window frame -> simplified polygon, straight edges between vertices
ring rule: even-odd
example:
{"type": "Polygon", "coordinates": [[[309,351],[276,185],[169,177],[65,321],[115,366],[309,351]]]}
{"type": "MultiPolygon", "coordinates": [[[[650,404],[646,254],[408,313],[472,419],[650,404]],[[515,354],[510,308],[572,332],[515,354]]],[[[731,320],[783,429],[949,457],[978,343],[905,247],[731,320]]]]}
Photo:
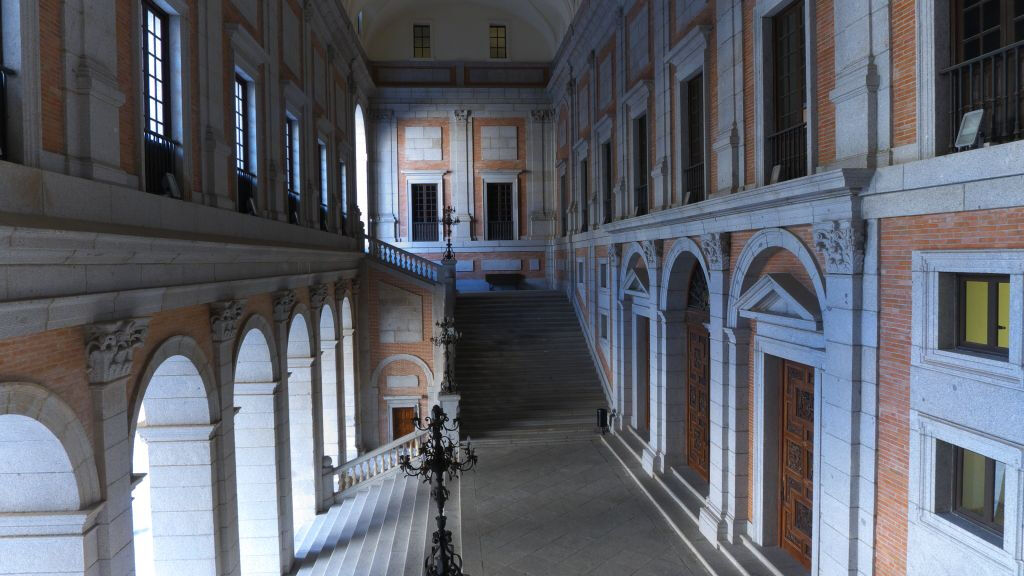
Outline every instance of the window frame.
{"type": "MultiPolygon", "coordinates": [[[[997,358],[1007,359],[1009,355],[1009,348],[998,347],[999,323],[999,309],[998,300],[999,284],[1004,282],[1010,284],[1010,275],[958,273],[955,280],[956,284],[956,331],[954,347],[957,350],[988,355],[997,358]],[[967,321],[966,286],[967,281],[979,281],[988,283],[988,311],[989,343],[984,345],[967,341],[966,336],[967,321]]],[[[1008,326],[1002,328],[1009,330],[1008,326]]]]}
{"type": "MultiPolygon", "coordinates": [[[[973,512],[963,507],[964,469],[964,452],[970,449],[946,442],[952,447],[953,453],[952,480],[950,484],[952,490],[951,507],[951,513],[983,529],[991,532],[1002,540],[1005,532],[1005,514],[1003,527],[995,523],[995,492],[996,468],[998,461],[983,454],[971,451],[985,459],[984,498],[984,516],[979,516],[973,512]]],[[[1005,492],[1005,464],[1003,486],[1005,492]]],[[[1005,495],[1003,504],[1005,509],[1005,495]]]]}
{"type": "Polygon", "coordinates": [[[495,23],[491,22],[488,27],[488,54],[490,60],[510,60],[508,46],[508,25],[503,23],[495,23]],[[500,37],[496,37],[493,35],[496,30],[500,30],[502,33],[500,37]],[[495,43],[500,40],[502,46],[495,46],[495,43]],[[496,50],[501,51],[496,55],[496,50]]]}
{"type": "Polygon", "coordinates": [[[631,168],[633,172],[632,201],[632,216],[642,216],[650,213],[650,140],[648,111],[646,110],[631,120],[633,159],[631,168]],[[641,191],[646,196],[642,211],[640,202],[641,191]],[[641,143],[641,126],[643,138],[641,143]]]}
{"type": "Polygon", "coordinates": [[[154,134],[173,142],[173,100],[171,80],[171,15],[161,7],[150,0],[142,0],[143,36],[142,40],[143,88],[145,131],[154,134]],[[160,84],[160,94],[157,103],[162,106],[163,118],[158,120],[152,116],[151,104],[154,97],[150,92],[151,62],[157,56],[150,52],[148,40],[152,34],[149,26],[151,13],[161,24],[161,33],[160,42],[161,50],[160,69],[161,77],[156,79],[160,84]],[[151,126],[154,122],[162,127],[161,131],[152,130],[151,126]]]}
{"type": "MultiPolygon", "coordinates": [[[[949,0],[949,19],[950,57],[953,64],[961,64],[971,59],[983,57],[993,52],[998,51],[1024,39],[1024,37],[1016,38],[1014,28],[1017,20],[1024,20],[1024,15],[1014,17],[1014,2],[1010,0],[980,0],[977,5],[972,7],[982,11],[982,3],[994,1],[999,3],[999,46],[993,50],[984,52],[981,38],[985,32],[979,32],[979,53],[969,58],[965,58],[964,51],[964,40],[963,36],[965,24],[963,20],[964,0],[949,0]]],[[[980,20],[983,16],[979,16],[979,27],[985,25],[980,20]]]]}
{"type": "Polygon", "coordinates": [[[234,104],[236,168],[248,173],[254,173],[250,168],[251,159],[250,142],[251,133],[250,98],[251,81],[240,74],[236,71],[234,78],[235,93],[233,97],[234,104]],[[241,96],[239,96],[239,88],[241,88],[241,96]],[[238,111],[241,105],[241,112],[238,111]]]}
{"type": "Polygon", "coordinates": [[[424,22],[413,22],[413,36],[412,59],[417,60],[433,60],[432,39],[432,24],[424,22]],[[419,36],[418,33],[425,29],[426,31],[426,36],[419,36]],[[425,39],[425,45],[417,45],[419,41],[425,39]],[[425,49],[425,54],[418,52],[422,49],[425,49]]]}
{"type": "Polygon", "coordinates": [[[437,223],[439,218],[438,207],[440,190],[438,184],[434,182],[415,182],[410,184],[410,200],[409,221],[410,225],[409,242],[440,242],[440,236],[437,231],[437,223]],[[416,223],[427,224],[433,224],[435,238],[422,240],[415,238],[415,227],[416,223]],[[433,204],[417,200],[417,194],[433,194],[433,204]],[[420,207],[432,207],[432,210],[420,211],[420,207]],[[432,213],[433,218],[423,218],[422,214],[430,215],[432,213]],[[421,220],[416,220],[419,213],[421,220]]]}

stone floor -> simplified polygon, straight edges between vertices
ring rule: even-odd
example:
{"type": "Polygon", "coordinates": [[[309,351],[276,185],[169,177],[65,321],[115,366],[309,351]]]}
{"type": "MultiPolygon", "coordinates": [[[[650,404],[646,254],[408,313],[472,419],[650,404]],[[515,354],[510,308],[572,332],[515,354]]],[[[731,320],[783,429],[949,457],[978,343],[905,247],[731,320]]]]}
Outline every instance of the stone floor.
{"type": "Polygon", "coordinates": [[[618,576],[703,576],[707,574],[598,436],[592,440],[546,444],[495,444],[478,446],[478,468],[464,475],[461,486],[464,571],[471,576],[568,576],[582,574],[618,576]]]}

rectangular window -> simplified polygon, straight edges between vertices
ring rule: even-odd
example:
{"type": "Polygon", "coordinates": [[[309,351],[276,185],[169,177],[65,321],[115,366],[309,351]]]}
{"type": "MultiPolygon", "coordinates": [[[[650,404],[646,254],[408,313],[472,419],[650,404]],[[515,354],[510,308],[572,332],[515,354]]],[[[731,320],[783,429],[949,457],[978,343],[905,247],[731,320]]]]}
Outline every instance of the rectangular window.
{"type": "Polygon", "coordinates": [[[648,151],[647,118],[646,114],[639,117],[635,122],[634,130],[635,134],[634,159],[634,203],[635,215],[644,215],[648,213],[648,180],[649,176],[648,159],[648,151]]]}
{"type": "Polygon", "coordinates": [[[1009,299],[1010,285],[1008,276],[963,275],[957,275],[957,303],[958,311],[957,348],[995,354],[1004,357],[1008,355],[1009,341],[1009,299]]]}
{"type": "Polygon", "coordinates": [[[600,339],[607,341],[609,336],[608,317],[606,314],[600,314],[600,339]]]}
{"type": "Polygon", "coordinates": [[[490,51],[490,59],[507,59],[507,30],[505,25],[490,25],[489,33],[490,51]]]}
{"type": "Polygon", "coordinates": [[[955,150],[957,137],[964,114],[977,110],[984,110],[979,129],[979,137],[972,143],[959,142],[969,148],[983,142],[1000,143],[1021,139],[1024,135],[1020,125],[1024,120],[1024,73],[1021,62],[1024,52],[1020,43],[1024,40],[1024,0],[952,0],[950,20],[952,66],[943,72],[948,78],[939,85],[949,87],[950,150],[955,150]]]}
{"type": "Polygon", "coordinates": [[[608,289],[608,264],[602,263],[600,266],[599,283],[601,289],[608,289]]]}
{"type": "Polygon", "coordinates": [[[515,240],[513,201],[513,185],[510,181],[503,183],[487,183],[487,240],[515,240]]]}
{"type": "Polygon", "coordinates": [[[257,182],[250,163],[249,137],[250,131],[249,96],[249,83],[242,77],[236,74],[234,84],[234,113],[236,156],[236,177],[238,200],[238,210],[243,213],[256,214],[256,194],[257,182]]]}
{"type": "Polygon", "coordinates": [[[560,195],[562,199],[562,237],[566,237],[568,235],[569,227],[568,209],[570,204],[568,196],[566,178],[566,174],[560,175],[559,183],[560,195]]]}
{"type": "Polygon", "coordinates": [[[699,74],[686,83],[687,105],[687,166],[684,173],[685,181],[685,190],[684,205],[704,200],[704,133],[703,74],[699,74]]]}
{"type": "Polygon", "coordinates": [[[174,176],[177,153],[177,146],[171,138],[170,55],[169,19],[167,14],[151,3],[143,2],[143,72],[145,111],[146,120],[144,134],[146,180],[145,185],[148,192],[168,195],[174,191],[167,188],[166,175],[174,176]]]}
{"type": "Polygon", "coordinates": [[[611,143],[607,142],[602,145],[602,172],[603,204],[603,221],[606,225],[611,222],[613,213],[612,204],[612,150],[611,143]]]}
{"type": "Polygon", "coordinates": [[[589,216],[589,165],[588,161],[585,159],[580,161],[580,193],[581,221],[581,232],[585,232],[588,230],[589,216]]]}
{"type": "Polygon", "coordinates": [[[583,261],[577,261],[577,282],[581,287],[585,285],[585,265],[583,261]]]}
{"type": "Polygon", "coordinates": [[[296,224],[300,223],[300,181],[299,132],[298,121],[290,116],[286,116],[284,131],[284,143],[286,179],[286,185],[288,197],[288,216],[291,223],[296,224]]]}
{"type": "Polygon", "coordinates": [[[326,144],[319,140],[318,147],[320,166],[319,175],[320,193],[319,214],[320,228],[324,231],[328,231],[328,206],[329,202],[328,179],[328,157],[326,144]]]}
{"type": "Polygon", "coordinates": [[[432,57],[431,52],[431,29],[429,25],[420,25],[418,24],[413,26],[413,57],[416,58],[428,59],[432,57]]]}
{"type": "Polygon", "coordinates": [[[339,207],[341,220],[341,228],[340,232],[346,235],[348,231],[347,222],[348,203],[347,184],[347,166],[343,161],[338,164],[338,172],[340,187],[340,196],[339,207]]]}
{"type": "Polygon", "coordinates": [[[775,170],[778,166],[777,181],[783,181],[807,175],[806,84],[804,2],[799,0],[771,19],[772,76],[773,88],[771,95],[773,108],[771,119],[773,123],[767,139],[767,165],[772,181],[776,178],[775,170]]]}
{"type": "Polygon", "coordinates": [[[1006,464],[964,448],[939,440],[936,446],[936,511],[945,514],[955,522],[982,529],[982,535],[990,536],[1000,544],[1004,530],[1006,494],[1006,464]]]}
{"type": "Polygon", "coordinates": [[[436,184],[412,184],[412,242],[435,242],[439,240],[438,225],[438,188],[436,184]]]}

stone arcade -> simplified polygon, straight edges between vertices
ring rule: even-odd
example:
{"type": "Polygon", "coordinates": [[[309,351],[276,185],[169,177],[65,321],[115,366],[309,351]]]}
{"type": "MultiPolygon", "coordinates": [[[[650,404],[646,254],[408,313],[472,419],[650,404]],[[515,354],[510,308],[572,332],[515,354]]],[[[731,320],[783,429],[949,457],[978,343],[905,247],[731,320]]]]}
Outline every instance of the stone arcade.
{"type": "Polygon", "coordinates": [[[447,526],[468,575],[675,574],[695,575],[1024,576],[1024,2],[1002,0],[0,0],[0,575],[160,576],[421,575],[435,526],[429,487],[399,472],[427,439],[414,421],[439,405],[477,445],[478,467],[450,484],[447,526]],[[462,337],[454,347],[434,346],[451,322],[462,337]],[[598,408],[610,411],[608,435],[595,426],[598,408]]]}

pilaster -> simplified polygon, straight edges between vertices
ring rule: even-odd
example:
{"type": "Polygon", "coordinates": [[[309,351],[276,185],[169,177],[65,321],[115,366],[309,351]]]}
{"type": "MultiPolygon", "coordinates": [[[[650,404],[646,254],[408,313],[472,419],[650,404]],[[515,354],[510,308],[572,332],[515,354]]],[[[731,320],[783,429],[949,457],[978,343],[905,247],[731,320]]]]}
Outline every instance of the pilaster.
{"type": "Polygon", "coordinates": [[[455,226],[454,234],[455,238],[467,241],[471,239],[472,220],[474,211],[474,204],[471,190],[473,186],[473,169],[470,157],[473,142],[470,115],[472,111],[467,109],[453,110],[450,117],[451,126],[450,147],[451,151],[452,189],[451,193],[452,205],[455,209],[459,224],[455,226]]]}

